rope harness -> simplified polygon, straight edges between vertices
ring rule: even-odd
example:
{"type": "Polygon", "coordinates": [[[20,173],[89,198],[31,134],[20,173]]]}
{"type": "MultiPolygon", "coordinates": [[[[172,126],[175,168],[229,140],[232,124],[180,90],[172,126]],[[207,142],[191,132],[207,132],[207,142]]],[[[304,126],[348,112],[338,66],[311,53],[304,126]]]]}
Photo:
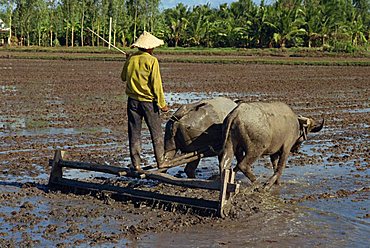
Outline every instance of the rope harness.
{"type": "Polygon", "coordinates": [[[302,136],[304,140],[307,140],[307,126],[306,128],[303,124],[300,128],[300,135],[298,139],[299,140],[302,136]]]}
{"type": "Polygon", "coordinates": [[[298,116],[298,120],[300,128],[300,135],[298,139],[300,139],[302,136],[304,140],[307,140],[307,136],[308,130],[307,130],[310,124],[310,122],[309,118],[304,117],[300,115],[298,116]]]}

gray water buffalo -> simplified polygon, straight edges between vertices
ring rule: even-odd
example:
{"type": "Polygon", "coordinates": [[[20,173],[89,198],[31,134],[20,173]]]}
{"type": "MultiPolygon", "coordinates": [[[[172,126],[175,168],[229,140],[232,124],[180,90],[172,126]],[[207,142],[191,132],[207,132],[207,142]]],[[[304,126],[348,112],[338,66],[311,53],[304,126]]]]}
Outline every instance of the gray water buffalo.
{"type": "MultiPolygon", "coordinates": [[[[198,151],[203,151],[208,149],[210,150],[203,155],[207,157],[218,155],[223,143],[222,136],[222,124],[225,117],[238,105],[229,98],[221,97],[202,101],[181,106],[173,115],[166,124],[164,141],[165,145],[165,157],[167,161],[175,157],[177,151],[179,150],[183,153],[198,151]]],[[[199,163],[200,159],[187,163],[185,170],[186,175],[190,178],[195,178],[195,170],[199,163]]]]}
{"type": "Polygon", "coordinates": [[[307,134],[311,132],[318,132],[323,128],[324,120],[318,125],[313,119],[299,116],[296,115],[288,105],[279,102],[269,103],[255,102],[253,103],[241,103],[226,117],[223,125],[224,145],[223,149],[220,154],[221,159],[220,166],[220,170],[230,167],[234,154],[237,160],[237,165],[234,170],[240,170],[249,178],[252,183],[257,180],[251,169],[251,165],[262,155],[269,155],[270,157],[274,173],[265,185],[265,189],[270,189],[274,183],[278,184],[281,175],[286,163],[288,156],[291,151],[297,151],[301,143],[307,139],[307,134]]]}

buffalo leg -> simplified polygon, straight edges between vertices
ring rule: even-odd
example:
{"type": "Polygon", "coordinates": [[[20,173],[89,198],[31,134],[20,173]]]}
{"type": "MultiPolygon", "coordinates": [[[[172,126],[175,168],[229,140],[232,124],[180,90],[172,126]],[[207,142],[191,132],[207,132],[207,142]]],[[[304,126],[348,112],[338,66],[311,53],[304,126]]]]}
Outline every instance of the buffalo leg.
{"type": "Polygon", "coordinates": [[[184,170],[188,178],[195,178],[195,171],[200,161],[200,159],[196,159],[198,160],[195,160],[191,162],[187,163],[187,164],[184,170]]]}
{"type": "MultiPolygon", "coordinates": [[[[276,153],[270,156],[271,162],[273,168],[274,174],[277,172],[278,168],[278,162],[280,155],[279,153],[276,153]]],[[[275,182],[275,184],[279,185],[280,184],[280,180],[278,178],[275,182]]]]}
{"type": "MultiPolygon", "coordinates": [[[[240,147],[239,146],[236,150],[235,155],[237,162],[237,164],[240,164],[244,157],[243,154],[244,152],[242,148],[240,147]]],[[[238,166],[237,165],[234,169],[234,171],[235,173],[240,170],[238,166]]]]}
{"type": "Polygon", "coordinates": [[[280,181],[279,180],[285,167],[286,162],[289,154],[290,149],[285,149],[289,152],[282,152],[279,159],[277,169],[274,173],[275,174],[271,177],[270,178],[267,183],[266,183],[264,188],[267,190],[269,190],[276,181],[280,181]]]}
{"type": "Polygon", "coordinates": [[[256,181],[256,177],[253,173],[251,167],[252,163],[256,161],[259,156],[251,156],[247,154],[246,155],[237,165],[237,166],[252,183],[253,183],[256,181]]]}

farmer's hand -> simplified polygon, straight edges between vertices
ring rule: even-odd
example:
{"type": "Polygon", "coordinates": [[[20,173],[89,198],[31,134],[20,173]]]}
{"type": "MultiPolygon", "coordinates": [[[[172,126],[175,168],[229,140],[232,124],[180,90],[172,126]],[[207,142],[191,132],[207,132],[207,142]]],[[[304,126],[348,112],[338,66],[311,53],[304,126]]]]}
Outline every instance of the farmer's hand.
{"type": "Polygon", "coordinates": [[[162,113],[163,112],[168,112],[169,111],[169,107],[167,105],[161,108],[162,113]]]}

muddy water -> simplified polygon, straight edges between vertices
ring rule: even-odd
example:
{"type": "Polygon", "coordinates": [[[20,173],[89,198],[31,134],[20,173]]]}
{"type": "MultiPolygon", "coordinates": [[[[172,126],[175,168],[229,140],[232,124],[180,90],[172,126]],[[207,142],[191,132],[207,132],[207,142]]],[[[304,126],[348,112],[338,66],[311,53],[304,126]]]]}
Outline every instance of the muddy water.
{"type": "MultiPolygon", "coordinates": [[[[343,67],[257,66],[223,65],[164,64],[164,81],[168,82],[166,98],[169,104],[175,108],[180,104],[217,96],[226,96],[248,100],[278,100],[287,102],[300,114],[326,119],[325,129],[305,142],[299,153],[291,156],[282,178],[282,185],[267,193],[240,194],[235,200],[235,207],[230,217],[223,219],[180,214],[127,203],[116,202],[103,194],[96,197],[50,192],[46,186],[50,171],[48,160],[57,148],[67,150],[68,159],[102,163],[126,167],[129,163],[125,123],[125,98],[122,94],[122,86],[117,80],[121,64],[108,62],[79,62],[37,61],[34,65],[22,60],[0,60],[0,68],[11,68],[0,72],[0,198],[0,246],[63,247],[120,247],[124,246],[161,247],[236,247],[283,247],[287,246],[368,247],[370,230],[369,215],[369,98],[369,68],[343,67]],[[313,86],[307,88],[302,81],[313,86]],[[86,72],[85,68],[97,68],[86,72]]],[[[83,180],[99,180],[107,183],[129,185],[133,187],[150,187],[161,192],[174,192],[196,197],[197,192],[184,189],[171,189],[154,181],[127,180],[100,173],[66,170],[64,177],[83,180]]],[[[208,178],[218,173],[218,163],[216,158],[207,158],[202,160],[197,172],[198,178],[208,178]]],[[[272,172],[267,158],[261,158],[252,168],[262,184],[272,172]]],[[[143,159],[145,164],[153,164],[152,148],[146,128],[143,132],[143,159]]],[[[169,170],[171,175],[184,176],[182,167],[169,170]]],[[[237,178],[245,188],[250,182],[239,172],[237,178]]]]}
{"type": "MultiPolygon", "coordinates": [[[[302,166],[296,165],[291,165],[286,168],[283,178],[283,187],[275,188],[268,197],[272,199],[277,198],[282,200],[280,209],[265,213],[246,220],[234,220],[228,223],[230,230],[224,231],[228,229],[225,223],[216,223],[211,226],[211,231],[207,226],[194,230],[188,230],[174,234],[144,235],[141,240],[134,244],[149,246],[154,243],[169,246],[178,243],[184,244],[189,247],[197,246],[204,247],[217,247],[226,245],[262,247],[269,246],[290,246],[295,245],[307,247],[317,246],[334,247],[367,247],[370,241],[369,234],[370,230],[369,215],[369,172],[365,170],[353,171],[352,162],[343,164],[329,161],[331,154],[329,152],[327,156],[321,156],[322,161],[302,166]],[[261,226],[261,230],[255,230],[256,226],[261,226]]],[[[292,156],[291,160],[299,160],[303,155],[307,161],[318,156],[330,147],[335,146],[330,142],[323,140],[307,141],[298,156],[292,156]]],[[[218,163],[216,158],[207,158],[202,161],[197,171],[197,177],[206,178],[218,173],[218,163]]],[[[267,159],[260,159],[254,168],[254,172],[259,176],[258,181],[265,182],[271,174],[267,159]]],[[[240,172],[236,178],[246,186],[250,183],[240,172]]],[[[360,160],[361,165],[366,167],[369,163],[360,160]]]]}

